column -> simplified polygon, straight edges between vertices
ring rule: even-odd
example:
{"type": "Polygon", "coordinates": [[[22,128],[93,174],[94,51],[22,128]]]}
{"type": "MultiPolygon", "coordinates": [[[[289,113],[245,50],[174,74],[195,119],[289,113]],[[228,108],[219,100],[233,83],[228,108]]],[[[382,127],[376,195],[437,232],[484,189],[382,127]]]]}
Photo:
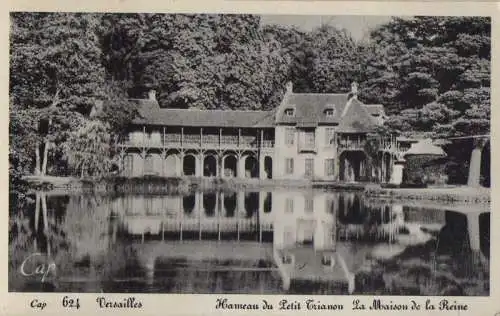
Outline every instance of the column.
{"type": "Polygon", "coordinates": [[[245,178],[245,160],[246,158],[247,157],[238,155],[238,160],[237,165],[238,170],[237,172],[238,178],[245,178]]]}
{"type": "Polygon", "coordinates": [[[471,155],[470,163],[469,168],[468,181],[467,185],[473,187],[480,187],[480,177],[481,161],[482,151],[485,145],[487,140],[478,138],[473,140],[473,149],[471,155]]]}
{"type": "Polygon", "coordinates": [[[219,176],[222,178],[226,177],[225,176],[225,165],[224,158],[223,154],[220,158],[221,167],[221,171],[219,176]]]}
{"type": "Polygon", "coordinates": [[[195,174],[196,177],[203,177],[204,174],[203,171],[204,156],[201,152],[198,156],[195,156],[197,160],[196,163],[197,164],[195,174]]]}

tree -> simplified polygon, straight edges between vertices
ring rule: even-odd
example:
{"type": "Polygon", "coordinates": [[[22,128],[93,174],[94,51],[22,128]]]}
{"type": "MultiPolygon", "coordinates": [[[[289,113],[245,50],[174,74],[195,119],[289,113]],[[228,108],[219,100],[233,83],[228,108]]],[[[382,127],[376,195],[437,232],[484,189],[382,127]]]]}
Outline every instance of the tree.
{"type": "Polygon", "coordinates": [[[382,103],[387,106],[387,112],[393,116],[388,122],[400,130],[425,132],[432,131],[436,136],[467,135],[474,133],[488,133],[490,116],[490,43],[491,27],[489,18],[477,17],[415,17],[413,18],[397,18],[373,31],[371,35],[372,42],[367,49],[372,53],[366,66],[367,80],[361,86],[361,98],[370,102],[382,103]]]}
{"type": "Polygon", "coordinates": [[[64,145],[68,147],[65,151],[68,154],[66,158],[70,166],[75,173],[78,172],[82,178],[89,175],[96,176],[101,176],[106,174],[110,169],[112,161],[110,155],[110,137],[109,128],[99,120],[88,120],[76,131],[71,134],[68,142],[64,145]]]}
{"type": "Polygon", "coordinates": [[[43,147],[42,165],[35,172],[44,175],[47,169],[49,149],[57,151],[67,132],[64,128],[74,127],[75,116],[82,115],[87,115],[98,99],[102,97],[105,76],[104,69],[101,64],[101,53],[96,32],[100,22],[99,17],[93,14],[75,13],[19,13],[11,14],[12,25],[10,45],[11,49],[10,80],[11,108],[30,109],[38,109],[40,116],[39,124],[43,125],[39,133],[43,134],[43,146],[38,143],[34,146],[35,156],[40,157],[40,151],[43,147]],[[53,127],[54,121],[53,115],[58,116],[57,128],[53,127]]]}

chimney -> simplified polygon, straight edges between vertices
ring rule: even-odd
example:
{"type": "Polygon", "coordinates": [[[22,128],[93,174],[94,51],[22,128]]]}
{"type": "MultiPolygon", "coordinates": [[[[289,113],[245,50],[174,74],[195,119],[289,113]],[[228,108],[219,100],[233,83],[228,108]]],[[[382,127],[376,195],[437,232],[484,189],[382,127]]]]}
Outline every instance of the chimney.
{"type": "Polygon", "coordinates": [[[358,92],[358,86],[357,82],[352,82],[351,87],[351,93],[352,97],[357,98],[358,92]]]}
{"type": "Polygon", "coordinates": [[[287,81],[286,88],[286,94],[288,95],[292,93],[293,93],[293,84],[290,80],[288,83],[287,81]]]}
{"type": "Polygon", "coordinates": [[[148,99],[151,100],[156,101],[156,90],[153,89],[149,91],[148,94],[148,99]]]}

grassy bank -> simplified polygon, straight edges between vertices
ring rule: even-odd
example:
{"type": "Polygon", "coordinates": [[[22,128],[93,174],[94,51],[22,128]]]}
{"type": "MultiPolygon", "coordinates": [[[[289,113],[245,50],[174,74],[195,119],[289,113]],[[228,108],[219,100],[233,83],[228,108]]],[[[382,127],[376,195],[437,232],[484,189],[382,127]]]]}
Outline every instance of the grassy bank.
{"type": "Polygon", "coordinates": [[[24,177],[31,192],[43,191],[49,194],[68,194],[91,193],[126,193],[139,194],[143,193],[152,194],[181,194],[197,190],[208,191],[214,190],[233,191],[253,191],[265,189],[273,190],[280,189],[286,190],[291,189],[308,189],[312,188],[312,183],[307,180],[240,179],[236,178],[226,178],[228,179],[214,178],[178,177],[160,177],[152,176],[131,178],[121,177],[112,177],[100,179],[83,179],[67,177],[37,176],[24,177]]]}
{"type": "Polygon", "coordinates": [[[422,201],[444,202],[448,203],[459,202],[471,204],[490,204],[490,188],[474,188],[462,186],[460,187],[445,187],[423,188],[382,188],[378,186],[369,186],[365,188],[365,195],[369,197],[386,199],[395,201],[399,200],[410,201],[422,201]]]}

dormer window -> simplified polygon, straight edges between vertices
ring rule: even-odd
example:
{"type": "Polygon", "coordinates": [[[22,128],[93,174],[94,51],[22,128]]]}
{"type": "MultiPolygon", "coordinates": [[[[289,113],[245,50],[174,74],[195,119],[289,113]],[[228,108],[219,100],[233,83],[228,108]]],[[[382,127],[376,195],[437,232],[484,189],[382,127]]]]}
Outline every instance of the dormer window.
{"type": "Polygon", "coordinates": [[[334,267],[335,265],[335,260],[332,255],[323,255],[322,259],[321,261],[323,266],[328,267],[334,267]]]}
{"type": "Polygon", "coordinates": [[[331,105],[327,105],[324,110],[324,115],[327,117],[333,117],[335,112],[335,106],[330,104],[331,105]]]}
{"type": "Polygon", "coordinates": [[[285,117],[286,116],[290,117],[294,116],[294,109],[292,108],[288,108],[284,110],[285,117]]]}

